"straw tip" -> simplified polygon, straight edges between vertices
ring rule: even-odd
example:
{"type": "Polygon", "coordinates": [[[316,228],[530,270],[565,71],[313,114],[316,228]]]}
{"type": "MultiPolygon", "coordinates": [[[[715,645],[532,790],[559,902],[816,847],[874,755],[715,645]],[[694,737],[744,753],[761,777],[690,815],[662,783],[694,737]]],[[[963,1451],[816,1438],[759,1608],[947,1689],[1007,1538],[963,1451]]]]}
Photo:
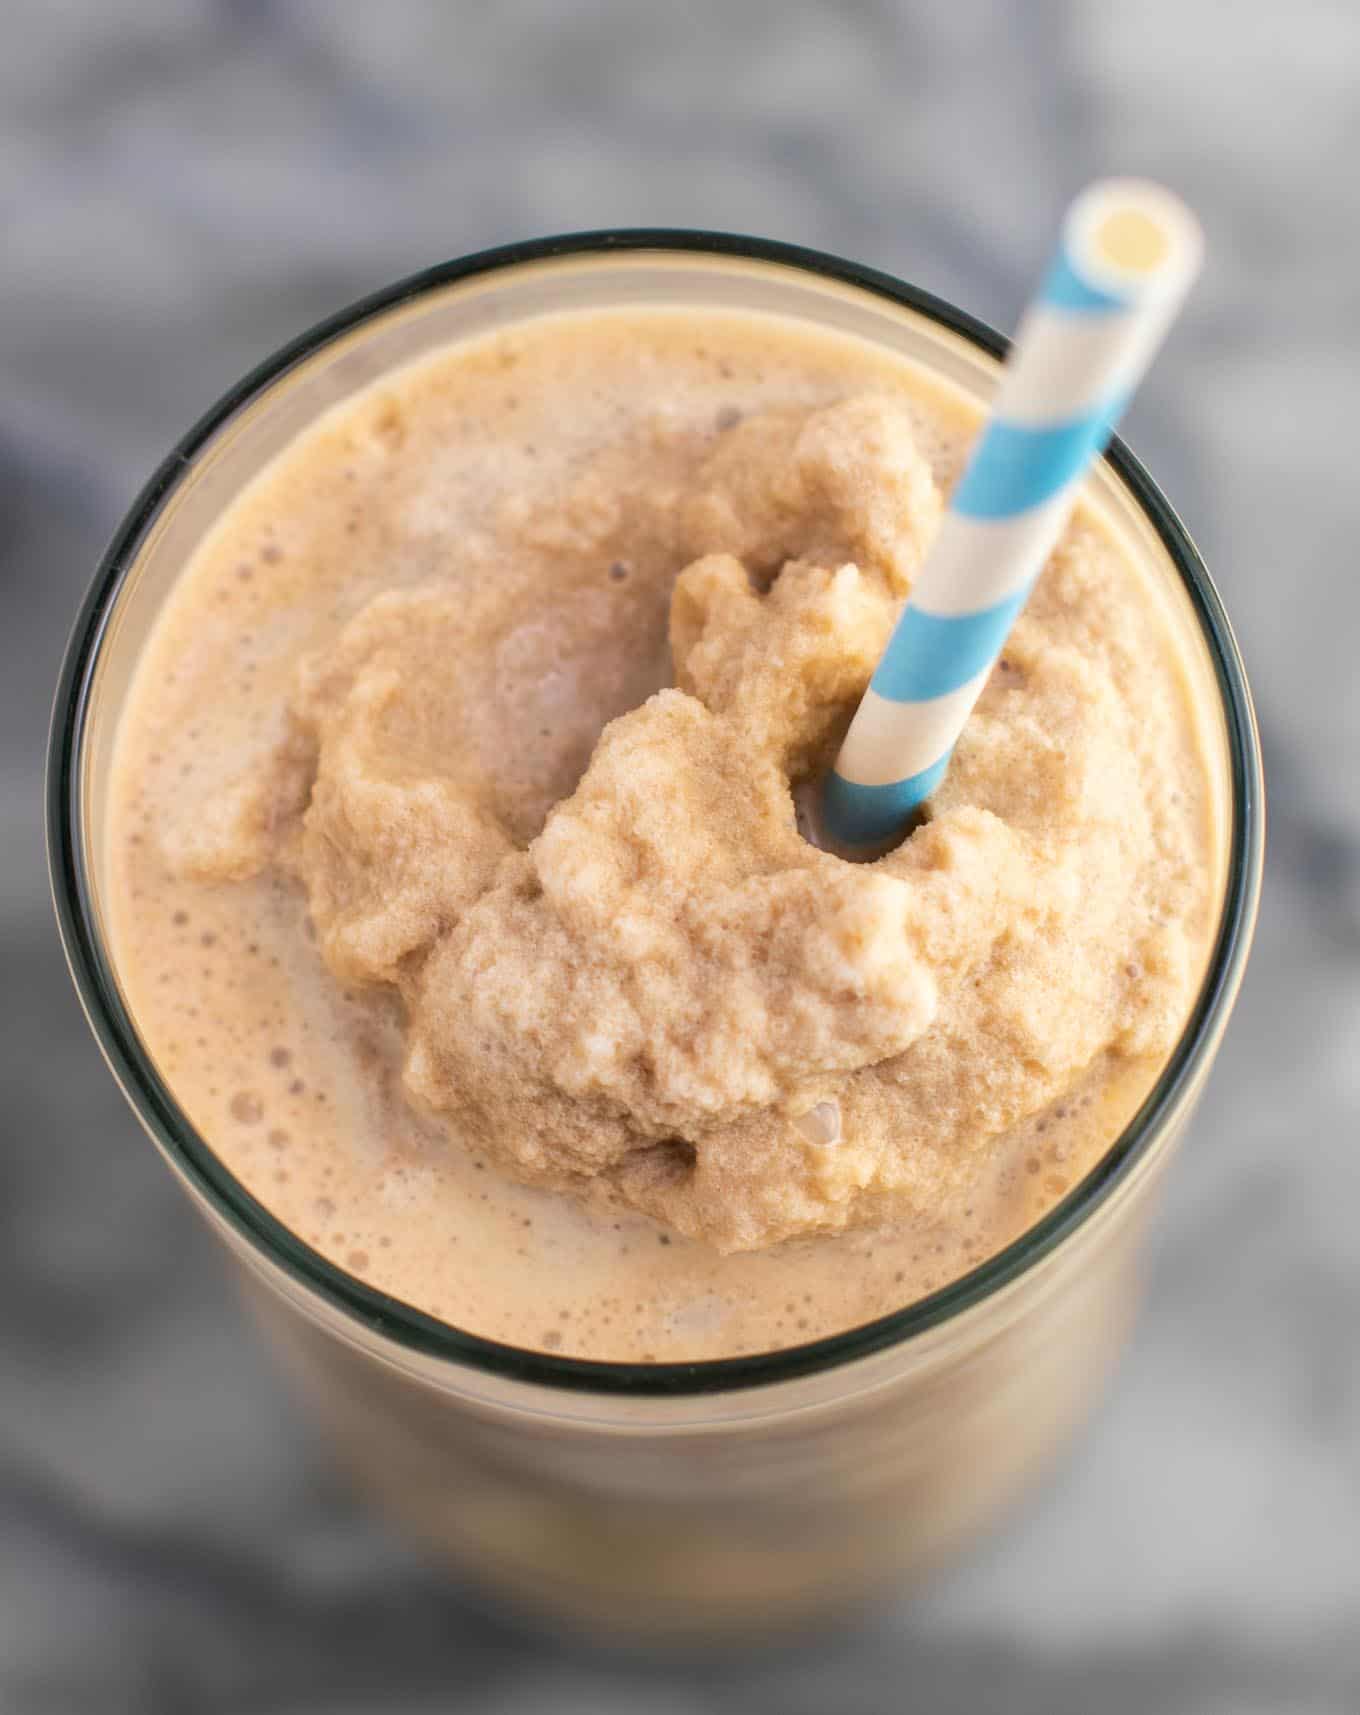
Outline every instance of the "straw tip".
{"type": "Polygon", "coordinates": [[[885,784],[869,785],[849,780],[836,769],[830,770],[822,784],[814,842],[824,849],[863,861],[883,854],[895,846],[909,829],[919,809],[943,778],[949,759],[948,752],[928,768],[908,778],[885,784]]]}
{"type": "Polygon", "coordinates": [[[1073,263],[1094,285],[1120,296],[1177,293],[1186,289],[1200,268],[1204,247],[1202,228],[1195,214],[1175,192],[1148,179],[1113,178],[1094,182],[1075,198],[1065,221],[1065,241],[1073,263]]]}

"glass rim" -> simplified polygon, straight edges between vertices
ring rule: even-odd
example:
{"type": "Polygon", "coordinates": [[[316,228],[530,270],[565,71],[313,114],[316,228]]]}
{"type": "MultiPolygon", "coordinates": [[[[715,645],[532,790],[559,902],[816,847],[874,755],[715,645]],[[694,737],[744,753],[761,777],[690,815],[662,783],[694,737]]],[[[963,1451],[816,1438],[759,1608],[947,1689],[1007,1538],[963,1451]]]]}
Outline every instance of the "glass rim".
{"type": "Polygon", "coordinates": [[[1264,837],[1261,757],[1252,701],[1233,631],[1207,569],[1181,521],[1139,461],[1117,437],[1104,456],[1152,526],[1178,573],[1205,638],[1223,704],[1231,774],[1231,834],[1221,920],[1198,997],[1165,1067],[1140,1107],[1094,1168],[1034,1225],[967,1273],[901,1309],[816,1341],[754,1354],[693,1362],[639,1363],[557,1356],[468,1333],[363,1282],[336,1265],[284,1226],[229,1170],[189,1121],[158,1071],[123,1001],[96,920],[83,836],[82,756],[95,673],[124,582],[150,529],[199,453],[230,420],[298,365],[364,324],[408,302],[469,279],[526,264],[650,251],[752,261],[829,279],[913,311],[1001,360],[1010,342],[987,325],[934,295],[878,270],[806,247],[732,234],[666,227],[573,232],[484,250],[415,273],[344,308],[278,349],[221,397],[180,440],[146,484],[113,536],[78,614],[59,674],[49,738],[45,812],[50,880],[61,939],[82,1006],[108,1063],[139,1119],[184,1177],[250,1246],[331,1307],[416,1354],[526,1384],[585,1394],[659,1398],[708,1395],[762,1387],[840,1368],[941,1326],[1009,1286],[1075,1234],[1133,1172],[1186,1092],[1238,986],[1259,896],[1264,837]]]}

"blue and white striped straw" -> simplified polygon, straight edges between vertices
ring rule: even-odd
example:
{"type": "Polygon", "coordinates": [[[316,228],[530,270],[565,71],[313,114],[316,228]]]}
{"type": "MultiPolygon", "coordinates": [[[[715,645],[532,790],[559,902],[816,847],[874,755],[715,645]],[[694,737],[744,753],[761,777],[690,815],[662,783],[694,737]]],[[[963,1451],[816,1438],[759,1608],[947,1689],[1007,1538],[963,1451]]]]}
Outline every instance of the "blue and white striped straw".
{"type": "Polygon", "coordinates": [[[937,536],[824,786],[821,818],[831,839],[848,846],[880,845],[892,837],[936,787],[1018,613],[1069,517],[1081,479],[1098,456],[1185,296],[1198,268],[1203,242],[1197,220],[1179,199],[1161,187],[1141,181],[1111,180],[1094,184],[1079,196],[1066,215],[1059,252],[1019,329],[987,424],[952,497],[937,536]]]}

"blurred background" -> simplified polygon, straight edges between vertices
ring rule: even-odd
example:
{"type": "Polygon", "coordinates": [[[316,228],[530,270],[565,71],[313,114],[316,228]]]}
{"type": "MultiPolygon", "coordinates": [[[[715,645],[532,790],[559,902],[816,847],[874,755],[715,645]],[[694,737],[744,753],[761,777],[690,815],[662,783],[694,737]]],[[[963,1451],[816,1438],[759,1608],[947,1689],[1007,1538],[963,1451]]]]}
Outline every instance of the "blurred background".
{"type": "Polygon", "coordinates": [[[1360,484],[1353,473],[1360,269],[1360,12],[1344,0],[1227,6],[712,0],[665,8],[629,0],[45,0],[7,0],[0,66],[0,649],[0,920],[5,991],[0,1049],[0,1709],[8,1715],[182,1711],[486,1712],[993,1710],[1039,1715],[1233,1715],[1360,1708],[1360,797],[1357,793],[1360,484]],[[611,224],[693,224],[823,246],[909,278],[1009,331],[1072,191],[1113,169],[1164,177],[1203,213],[1211,265],[1125,431],[1197,536],[1237,623],[1259,702],[1274,802],[1267,894],[1252,972],[1191,1141],[1170,1176],[1143,1320],[1110,1397],[1062,1470],[1007,1529],[929,1589],[822,1643],[719,1662],[619,1659],[530,1635],[480,1613],[344,1493],[241,1318],[223,1264],[127,1112],[80,1019],[50,921],[39,830],[43,735],[63,638],[101,548],[144,477],[180,432],[250,365],[315,319],[403,273],[474,248],[547,231],[611,224]]]}

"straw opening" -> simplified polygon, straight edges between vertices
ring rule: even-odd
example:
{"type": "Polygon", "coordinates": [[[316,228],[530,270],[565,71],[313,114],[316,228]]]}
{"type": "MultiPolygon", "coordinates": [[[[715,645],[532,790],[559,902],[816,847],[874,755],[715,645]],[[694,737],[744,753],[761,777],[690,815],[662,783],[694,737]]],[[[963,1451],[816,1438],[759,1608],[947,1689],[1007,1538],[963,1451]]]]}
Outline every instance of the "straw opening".
{"type": "Polygon", "coordinates": [[[1165,188],[1146,181],[1119,179],[1099,182],[1080,195],[1068,214],[1065,237],[1071,260],[1094,285],[1118,294],[1179,293],[1197,270],[1204,245],[1198,221],[1181,199],[1165,188]]]}

